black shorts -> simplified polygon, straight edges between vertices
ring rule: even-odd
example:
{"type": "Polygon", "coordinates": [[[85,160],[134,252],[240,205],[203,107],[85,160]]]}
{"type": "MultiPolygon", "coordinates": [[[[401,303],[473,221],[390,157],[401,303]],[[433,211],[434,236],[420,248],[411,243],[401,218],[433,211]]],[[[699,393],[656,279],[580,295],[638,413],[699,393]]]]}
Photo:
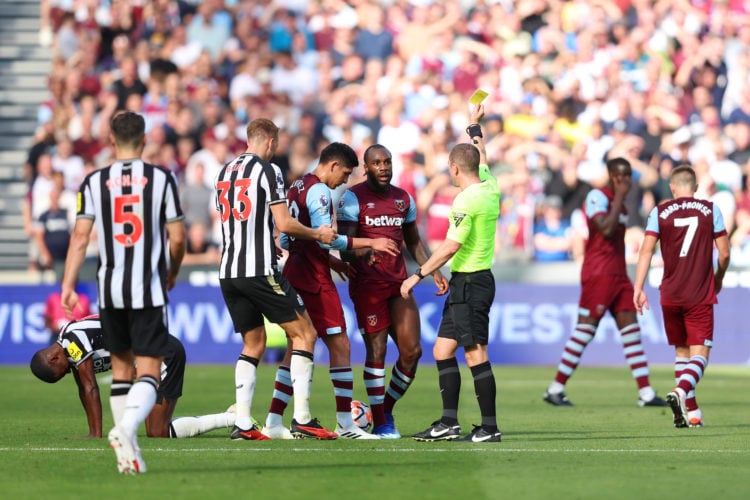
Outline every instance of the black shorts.
{"type": "Polygon", "coordinates": [[[167,355],[168,337],[166,306],[138,309],[113,309],[102,308],[99,312],[103,336],[104,345],[112,354],[118,354],[130,350],[137,356],[163,356],[167,355]]]}
{"type": "Polygon", "coordinates": [[[456,340],[459,346],[487,345],[489,336],[489,312],[495,296],[495,280],[490,270],[471,273],[453,273],[449,283],[449,293],[444,305],[442,318],[438,332],[438,337],[447,338],[456,340]]]}
{"type": "Polygon", "coordinates": [[[184,347],[180,340],[170,334],[168,337],[168,350],[162,365],[161,380],[157,394],[157,404],[161,403],[163,399],[175,401],[182,395],[186,362],[186,356],[184,347]]]}
{"type": "Polygon", "coordinates": [[[226,278],[220,280],[220,285],[224,299],[233,322],[235,331],[242,333],[258,327],[264,324],[264,315],[270,322],[280,324],[297,319],[297,313],[302,314],[305,310],[304,302],[297,292],[291,285],[279,272],[271,276],[244,278],[226,278]]]}

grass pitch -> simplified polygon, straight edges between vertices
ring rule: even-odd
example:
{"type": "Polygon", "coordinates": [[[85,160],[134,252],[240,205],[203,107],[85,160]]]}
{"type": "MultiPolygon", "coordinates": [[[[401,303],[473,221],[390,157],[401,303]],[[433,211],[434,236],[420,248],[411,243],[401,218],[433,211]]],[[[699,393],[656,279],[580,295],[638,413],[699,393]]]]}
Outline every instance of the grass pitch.
{"type": "MultiPolygon", "coordinates": [[[[707,427],[699,429],[674,429],[669,408],[637,408],[637,391],[627,368],[582,367],[571,380],[567,393],[576,406],[556,409],[540,399],[554,372],[554,367],[495,367],[502,444],[419,443],[407,437],[388,441],[289,441],[235,442],[228,440],[228,429],[215,431],[196,438],[176,440],[146,438],[142,427],[139,440],[149,472],[139,476],[120,476],[106,439],[92,440],[79,438],[88,431],[72,375],[51,386],[35,379],[26,367],[0,367],[2,411],[0,436],[0,489],[3,498],[151,498],[366,499],[552,499],[749,498],[750,426],[748,407],[749,367],[710,366],[698,392],[707,427]]],[[[222,412],[234,400],[234,365],[188,365],[183,396],[177,406],[176,416],[222,412]]],[[[395,410],[397,427],[405,437],[424,429],[441,414],[435,365],[422,365],[414,384],[395,410]]],[[[312,411],[328,428],[335,426],[332,388],[325,367],[319,365],[314,376],[312,411]]],[[[480,419],[469,371],[462,367],[463,386],[459,414],[464,432],[480,419]]],[[[274,366],[261,365],[252,414],[262,423],[271,397],[274,366]]],[[[654,367],[651,381],[662,397],[674,385],[670,367],[654,367]]],[[[101,382],[106,431],[112,426],[107,402],[109,387],[101,382]]],[[[355,398],[366,400],[359,367],[355,367],[355,398]]]]}

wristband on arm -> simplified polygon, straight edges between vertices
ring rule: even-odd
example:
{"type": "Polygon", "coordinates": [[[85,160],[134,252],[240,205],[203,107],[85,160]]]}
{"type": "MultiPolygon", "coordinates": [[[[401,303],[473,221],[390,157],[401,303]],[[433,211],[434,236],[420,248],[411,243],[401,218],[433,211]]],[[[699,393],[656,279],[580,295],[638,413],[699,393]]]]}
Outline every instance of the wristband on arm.
{"type": "Polygon", "coordinates": [[[467,134],[473,139],[473,138],[478,137],[482,138],[483,136],[481,126],[478,124],[470,124],[466,129],[467,134]]]}

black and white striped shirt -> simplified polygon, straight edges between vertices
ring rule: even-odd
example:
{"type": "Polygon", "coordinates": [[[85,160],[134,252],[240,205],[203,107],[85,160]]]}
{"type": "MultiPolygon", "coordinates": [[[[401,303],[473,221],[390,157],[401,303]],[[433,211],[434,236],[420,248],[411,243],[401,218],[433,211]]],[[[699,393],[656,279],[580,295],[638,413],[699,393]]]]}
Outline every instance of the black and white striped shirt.
{"type": "Polygon", "coordinates": [[[169,257],[166,223],[184,219],[179,200],[177,184],[172,174],[164,168],[135,159],[126,161],[118,161],[108,167],[89,174],[82,183],[78,196],[78,217],[94,219],[98,235],[99,260],[98,279],[99,294],[98,299],[100,308],[137,309],[164,306],[167,302],[166,282],[169,257]]]}
{"type": "Polygon", "coordinates": [[[64,350],[69,362],[76,367],[91,356],[94,370],[95,374],[105,372],[111,368],[111,354],[104,346],[100,320],[98,315],[92,315],[69,323],[63,328],[58,337],[57,342],[64,350]]]}
{"type": "MultiPolygon", "coordinates": [[[[87,358],[92,358],[94,373],[102,373],[111,370],[111,353],[105,348],[99,315],[91,315],[78,320],[70,322],[61,330],[56,341],[64,350],[69,363],[77,369],[87,358]]],[[[163,383],[169,373],[180,373],[175,366],[185,364],[184,350],[179,339],[170,334],[167,353],[160,369],[161,375],[160,379],[163,383]]]]}
{"type": "Polygon", "coordinates": [[[215,182],[216,196],[216,208],[221,214],[223,245],[219,279],[230,278],[268,276],[278,272],[276,250],[273,235],[274,224],[270,208],[273,204],[286,202],[283,177],[280,169],[252,154],[243,154],[225,165],[218,174],[215,182]]]}

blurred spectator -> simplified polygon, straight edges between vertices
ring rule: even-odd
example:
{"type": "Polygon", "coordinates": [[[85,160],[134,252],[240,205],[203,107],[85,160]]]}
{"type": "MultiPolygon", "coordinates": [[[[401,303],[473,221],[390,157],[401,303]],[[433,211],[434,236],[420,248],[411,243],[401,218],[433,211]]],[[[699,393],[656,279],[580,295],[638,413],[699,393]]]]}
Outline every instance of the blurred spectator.
{"type": "Polygon", "coordinates": [[[384,12],[381,7],[373,4],[365,4],[362,8],[361,24],[362,28],[358,32],[355,44],[355,52],[360,56],[366,60],[377,59],[384,61],[393,53],[393,35],[385,29],[385,23],[384,12]]]}
{"type": "Polygon", "coordinates": [[[71,226],[69,213],[67,208],[61,207],[60,200],[63,189],[59,186],[55,186],[49,194],[49,208],[41,214],[35,223],[34,237],[39,250],[39,260],[38,264],[41,269],[61,269],[64,264],[70,239],[71,226]]]}
{"type": "Polygon", "coordinates": [[[292,57],[291,52],[281,52],[276,55],[276,60],[270,75],[270,80],[271,88],[275,94],[283,94],[287,95],[291,102],[296,105],[301,106],[309,102],[317,90],[317,81],[315,73],[308,68],[299,65],[292,57]]]}
{"type": "Polygon", "coordinates": [[[65,182],[65,188],[73,192],[77,192],[84,175],[84,159],[74,153],[74,146],[72,141],[64,135],[57,143],[55,153],[51,159],[53,169],[58,172],[62,172],[65,182]]]}
{"type": "Polygon", "coordinates": [[[107,146],[99,137],[93,135],[100,119],[97,109],[97,101],[93,96],[87,95],[83,95],[79,101],[80,113],[70,119],[68,130],[68,135],[73,141],[73,155],[81,157],[83,161],[92,160],[107,146]]]}
{"type": "MultiPolygon", "coordinates": [[[[739,106],[731,110],[727,119],[727,123],[733,124],[738,123],[743,123],[750,126],[750,87],[745,87],[739,106]]],[[[746,79],[744,83],[748,83],[746,79]]]]}
{"type": "Polygon", "coordinates": [[[577,158],[571,154],[561,154],[561,159],[559,168],[551,171],[551,175],[545,187],[545,193],[549,196],[557,196],[563,201],[562,216],[566,221],[571,221],[574,211],[582,209],[587,195],[593,186],[585,181],[579,170],[577,158]]]}
{"type": "Polygon", "coordinates": [[[430,249],[434,250],[444,241],[446,232],[449,226],[450,207],[460,189],[451,184],[447,169],[434,176],[417,194],[416,199],[418,214],[424,214],[423,217],[425,226],[424,230],[425,240],[430,249]]]}
{"type": "Polygon", "coordinates": [[[182,264],[187,266],[192,265],[218,265],[221,259],[221,251],[216,243],[211,241],[209,227],[201,223],[194,222],[188,227],[187,234],[187,249],[182,264]]]}
{"type": "Polygon", "coordinates": [[[551,195],[546,197],[541,206],[541,213],[534,226],[533,244],[534,248],[534,260],[538,262],[557,262],[570,260],[570,255],[573,248],[573,235],[569,223],[562,217],[562,199],[556,195],[551,195]]]}
{"type": "Polygon", "coordinates": [[[292,182],[303,175],[313,167],[317,161],[317,157],[314,153],[311,146],[312,142],[308,136],[302,135],[296,135],[292,140],[289,149],[288,161],[289,171],[286,179],[287,187],[292,182]]]}
{"type": "MultiPolygon", "coordinates": [[[[66,314],[62,307],[61,296],[60,292],[55,291],[49,294],[46,298],[44,315],[45,327],[49,334],[49,344],[55,342],[62,328],[71,320],[66,314]]],[[[79,296],[79,303],[80,307],[74,308],[73,315],[76,321],[92,314],[90,297],[79,287],[77,287],[77,292],[79,296]]]]}
{"type": "MultiPolygon", "coordinates": [[[[737,122],[729,131],[730,137],[734,143],[734,149],[727,155],[729,159],[742,166],[747,166],[750,161],[750,125],[742,122],[737,122]]],[[[745,175],[750,174],[749,170],[745,170],[745,175]]]]}
{"type": "Polygon", "coordinates": [[[735,265],[747,266],[750,265],[750,176],[745,176],[743,187],[744,187],[737,201],[735,217],[735,230],[730,239],[732,260],[735,265]]]}
{"type": "Polygon", "coordinates": [[[39,158],[43,155],[51,153],[55,145],[53,121],[49,121],[38,127],[34,137],[34,143],[28,151],[27,158],[23,168],[24,178],[30,187],[36,178],[38,169],[38,164],[39,158]]]}
{"type": "MultiPolygon", "coordinates": [[[[38,132],[23,171],[29,184],[35,179],[38,157],[67,147],[55,139],[67,135],[74,143],[74,154],[101,167],[110,160],[109,120],[116,109],[129,105],[145,114],[149,124],[148,157],[174,171],[183,184],[189,164],[203,162],[204,184],[212,182],[212,171],[231,154],[244,150],[244,127],[248,121],[264,115],[283,127],[275,160],[291,180],[310,165],[322,145],[334,139],[349,142],[359,150],[374,142],[385,143],[394,154],[394,183],[402,183],[423,200],[419,223],[426,223],[451,193],[443,174],[446,152],[456,141],[464,141],[469,97],[477,87],[487,91],[487,158],[505,188],[497,254],[527,259],[532,257],[532,222],[536,200],[557,194],[563,201],[563,218],[577,235],[577,212],[588,189],[603,182],[605,157],[624,156],[633,164],[636,187],[627,198],[631,229],[642,225],[647,209],[670,195],[666,183],[673,164],[689,162],[717,186],[719,198],[738,196],[738,167],[746,178],[750,170],[750,49],[750,14],[738,2],[564,1],[382,1],[306,0],[263,1],[187,0],[50,2],[42,1],[40,43],[52,44],[55,57],[49,72],[49,98],[37,108],[38,132]]],[[[635,247],[638,231],[631,232],[635,247]]]]}
{"type": "MultiPolygon", "coordinates": [[[[114,81],[112,89],[117,99],[116,109],[121,110],[126,108],[126,101],[131,94],[136,94],[142,96],[148,92],[148,89],[140,79],[138,75],[136,62],[134,58],[130,56],[125,56],[119,63],[119,78],[114,81]]],[[[128,41],[122,37],[120,40],[128,41]]]]}
{"type": "Polygon", "coordinates": [[[233,22],[231,14],[224,10],[222,0],[203,0],[197,4],[197,9],[186,29],[187,42],[198,42],[204,50],[207,50],[211,57],[212,61],[217,61],[221,51],[231,35],[232,31],[233,22]]]}
{"type": "Polygon", "coordinates": [[[39,270],[38,264],[40,256],[40,250],[34,237],[39,219],[42,214],[48,210],[50,201],[50,196],[53,189],[55,189],[55,182],[53,178],[52,158],[48,153],[44,153],[37,159],[37,175],[31,185],[23,204],[22,209],[25,233],[29,239],[29,270],[39,270]]]}
{"type": "Polygon", "coordinates": [[[533,259],[533,227],[536,208],[535,198],[531,191],[531,185],[528,170],[519,170],[515,172],[501,176],[500,183],[505,186],[502,190],[503,196],[501,200],[500,215],[497,234],[498,244],[496,248],[499,258],[514,261],[527,261],[533,259]]]}
{"type": "Polygon", "coordinates": [[[180,192],[180,199],[185,217],[186,226],[189,227],[194,224],[199,224],[210,229],[213,225],[212,215],[216,212],[214,204],[214,193],[213,189],[205,184],[205,168],[202,162],[196,161],[186,175],[185,180],[181,185],[180,192]]]}

